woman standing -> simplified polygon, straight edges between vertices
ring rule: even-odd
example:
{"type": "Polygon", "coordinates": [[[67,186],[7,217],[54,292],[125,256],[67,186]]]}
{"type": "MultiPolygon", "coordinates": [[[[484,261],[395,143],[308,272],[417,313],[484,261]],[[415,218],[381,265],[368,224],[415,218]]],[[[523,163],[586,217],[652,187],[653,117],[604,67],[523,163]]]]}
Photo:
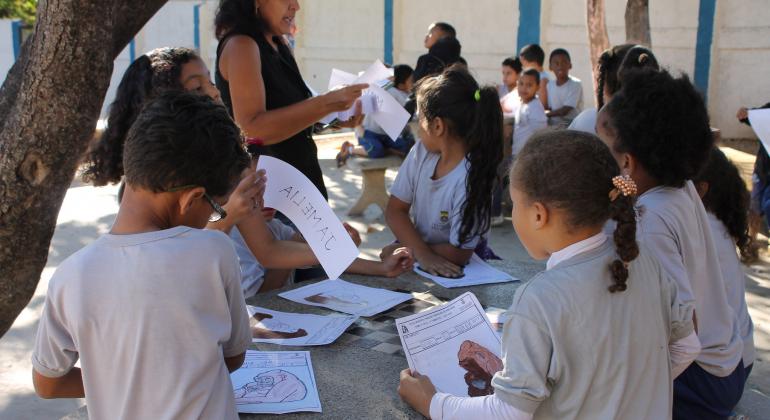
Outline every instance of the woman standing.
{"type": "MultiPolygon", "coordinates": [[[[215,19],[216,35],[219,41],[215,77],[223,101],[246,136],[260,139],[268,146],[272,155],[291,164],[309,178],[324,196],[328,198],[317,156],[317,149],[312,137],[312,125],[323,117],[333,112],[349,109],[368,85],[362,84],[349,86],[312,98],[289,48],[285,43],[283,35],[290,33],[295,15],[300,7],[297,0],[222,0],[215,19]]],[[[362,116],[358,115],[338,125],[342,127],[353,127],[361,123],[362,116]]]]}

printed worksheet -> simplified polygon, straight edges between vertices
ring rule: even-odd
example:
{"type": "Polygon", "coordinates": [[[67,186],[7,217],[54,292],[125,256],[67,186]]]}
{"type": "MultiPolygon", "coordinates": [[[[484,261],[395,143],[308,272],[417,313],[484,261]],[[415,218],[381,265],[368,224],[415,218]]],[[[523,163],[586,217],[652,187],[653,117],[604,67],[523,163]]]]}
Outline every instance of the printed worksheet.
{"type": "Polygon", "coordinates": [[[410,294],[396,292],[384,289],[363,286],[338,279],[333,280],[326,280],[300,288],[280,293],[279,296],[298,303],[314,306],[323,307],[337,311],[355,315],[367,317],[375,315],[412,298],[410,294]]]}
{"type": "Polygon", "coordinates": [[[475,285],[499,283],[510,282],[519,280],[506,273],[492,267],[477,255],[473,254],[468,265],[463,268],[463,276],[458,278],[448,278],[430,274],[425,271],[416,264],[414,270],[418,274],[431,280],[446,288],[466,287],[475,285]]]}
{"type": "Polygon", "coordinates": [[[483,308],[473,293],[467,292],[457,298],[445,304],[411,316],[396,319],[396,325],[410,369],[429,377],[437,390],[457,396],[481,396],[493,394],[494,390],[491,384],[492,376],[503,368],[501,353],[501,341],[499,336],[491,325],[483,308]]]}
{"type": "Polygon", "coordinates": [[[751,126],[759,138],[766,151],[770,154],[770,109],[756,109],[748,111],[748,118],[751,126]]]}
{"type": "Polygon", "coordinates": [[[230,374],[233,386],[236,405],[239,413],[260,413],[281,414],[295,412],[322,412],[321,405],[309,352],[305,351],[289,352],[267,352],[247,350],[244,363],[241,368],[230,374]]]}
{"type": "Polygon", "coordinates": [[[290,313],[275,311],[263,307],[246,306],[250,317],[250,324],[253,342],[261,342],[291,346],[311,346],[331,344],[353,323],[359,318],[355,315],[331,315],[323,316],[319,315],[290,313]]]}

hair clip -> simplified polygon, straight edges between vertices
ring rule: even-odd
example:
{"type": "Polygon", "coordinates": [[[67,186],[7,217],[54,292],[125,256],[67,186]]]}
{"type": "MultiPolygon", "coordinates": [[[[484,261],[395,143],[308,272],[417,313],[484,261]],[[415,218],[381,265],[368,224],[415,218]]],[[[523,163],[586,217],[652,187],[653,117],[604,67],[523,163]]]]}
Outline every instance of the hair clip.
{"type": "Polygon", "coordinates": [[[648,54],[644,53],[643,53],[639,55],[638,59],[638,63],[641,64],[645,64],[645,63],[649,58],[648,54]]]}
{"type": "Polygon", "coordinates": [[[628,175],[620,175],[612,178],[612,182],[614,187],[609,194],[610,201],[615,201],[621,194],[624,196],[633,196],[637,194],[637,187],[635,183],[632,178],[628,175]]]}
{"type": "Polygon", "coordinates": [[[476,102],[479,102],[481,98],[480,90],[478,88],[474,93],[474,98],[476,102]]]}

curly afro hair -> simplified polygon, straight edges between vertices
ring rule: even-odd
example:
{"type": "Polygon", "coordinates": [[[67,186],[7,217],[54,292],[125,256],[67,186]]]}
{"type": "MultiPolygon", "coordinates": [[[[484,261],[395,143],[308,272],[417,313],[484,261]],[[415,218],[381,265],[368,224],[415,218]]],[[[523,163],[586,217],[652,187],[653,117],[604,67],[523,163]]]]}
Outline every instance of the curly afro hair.
{"type": "Polygon", "coordinates": [[[707,159],[714,142],[709,123],[709,116],[703,99],[685,74],[676,78],[667,72],[650,69],[643,69],[629,72],[624,77],[622,88],[605,107],[609,117],[609,130],[616,138],[614,148],[616,152],[628,153],[635,157],[650,175],[662,185],[677,188],[683,187],[686,180],[691,179],[700,172],[707,159]]]}

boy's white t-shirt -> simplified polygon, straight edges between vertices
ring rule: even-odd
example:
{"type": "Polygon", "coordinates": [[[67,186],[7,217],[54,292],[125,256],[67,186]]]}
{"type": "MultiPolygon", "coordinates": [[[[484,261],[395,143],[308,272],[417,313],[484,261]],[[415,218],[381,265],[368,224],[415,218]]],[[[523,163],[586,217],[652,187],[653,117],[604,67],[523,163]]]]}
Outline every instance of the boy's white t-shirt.
{"type": "Polygon", "coordinates": [[[527,103],[519,102],[514,109],[513,115],[515,119],[513,138],[512,155],[515,156],[519,153],[531,136],[540,130],[547,127],[548,120],[546,116],[542,103],[536,97],[527,103]]]}
{"type": "Polygon", "coordinates": [[[237,419],[232,382],[223,358],[244,354],[251,341],[248,316],[240,284],[240,271],[231,240],[223,233],[180,226],[166,230],[130,235],[104,235],[62,262],[51,279],[32,357],[33,368],[45,377],[60,377],[68,373],[80,358],[89,418],[163,419],[196,418],[237,419]]]}
{"type": "Polygon", "coordinates": [[[596,124],[598,113],[596,108],[592,107],[584,110],[573,119],[568,128],[572,130],[576,130],[596,135],[596,124]]]}
{"type": "Polygon", "coordinates": [[[432,179],[440,154],[429,152],[418,140],[402,164],[390,191],[391,195],[406,203],[411,203],[410,213],[416,229],[426,244],[449,243],[454,246],[464,249],[475,249],[481,235],[471,238],[461,245],[459,236],[462,223],[462,211],[466,198],[466,181],[470,164],[465,158],[455,168],[439,179],[432,179]]]}
{"type": "Polygon", "coordinates": [[[751,366],[755,359],[755,349],[753,335],[754,328],[752,320],[748,312],[745,296],[745,289],[746,275],[736,253],[735,242],[729,233],[726,227],[714,214],[707,212],[708,217],[715,243],[729,304],[737,315],[743,346],[742,359],[745,367],[751,366]]]}
{"type": "Polygon", "coordinates": [[[562,117],[552,117],[551,120],[562,121],[568,121],[574,119],[578,114],[582,107],[582,85],[579,79],[569,76],[567,81],[563,85],[559,86],[556,79],[550,80],[547,87],[548,103],[551,110],[557,110],[563,107],[568,106],[573,108],[568,114],[562,117]]]}
{"type": "MultiPolygon", "coordinates": [[[[233,241],[240,265],[241,273],[241,284],[245,299],[254,296],[258,292],[263,283],[266,270],[259,262],[250,250],[238,228],[235,226],[231,229],[230,236],[233,241]]],[[[276,240],[291,240],[296,232],[290,227],[286,225],[276,218],[266,222],[268,228],[276,240]]]]}
{"type": "Polygon", "coordinates": [[[663,268],[677,284],[679,297],[683,303],[694,303],[698,330],[697,334],[703,348],[695,363],[716,377],[725,377],[732,373],[742,358],[743,346],[738,325],[738,318],[729,304],[718,256],[705,209],[691,181],[687,181],[683,188],[676,188],[659,186],[651,189],[640,195],[637,203],[639,215],[637,237],[659,260],[663,268]]]}

